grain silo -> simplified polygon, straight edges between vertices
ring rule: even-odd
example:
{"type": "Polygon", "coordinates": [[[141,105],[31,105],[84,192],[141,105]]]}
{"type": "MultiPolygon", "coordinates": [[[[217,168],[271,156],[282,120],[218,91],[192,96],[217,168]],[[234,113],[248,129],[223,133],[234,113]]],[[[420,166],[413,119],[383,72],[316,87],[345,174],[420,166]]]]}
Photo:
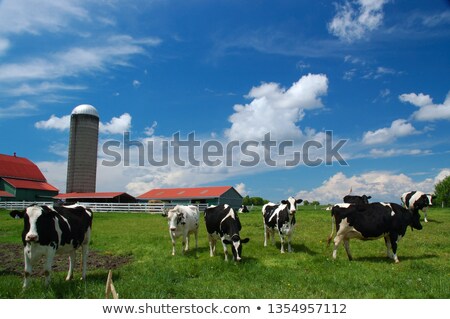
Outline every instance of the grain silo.
{"type": "Polygon", "coordinates": [[[74,108],[71,114],[69,147],[66,192],[69,193],[76,192],[83,193],[96,191],[96,179],[97,157],[98,138],[99,126],[99,116],[97,111],[92,105],[83,104],[74,108]]]}

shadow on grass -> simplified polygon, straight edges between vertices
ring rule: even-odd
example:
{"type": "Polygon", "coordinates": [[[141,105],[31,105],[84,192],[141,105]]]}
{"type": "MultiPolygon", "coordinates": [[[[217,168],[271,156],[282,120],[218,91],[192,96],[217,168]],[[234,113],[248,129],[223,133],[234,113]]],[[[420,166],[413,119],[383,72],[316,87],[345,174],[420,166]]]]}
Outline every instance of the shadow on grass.
{"type": "MultiPolygon", "coordinates": [[[[394,263],[394,261],[386,256],[372,256],[370,257],[361,257],[353,258],[353,261],[366,261],[375,263],[394,263]]],[[[435,258],[439,257],[438,255],[434,254],[423,254],[425,255],[415,256],[407,256],[401,255],[398,257],[400,261],[401,264],[402,261],[415,260],[422,260],[435,258]]]]}

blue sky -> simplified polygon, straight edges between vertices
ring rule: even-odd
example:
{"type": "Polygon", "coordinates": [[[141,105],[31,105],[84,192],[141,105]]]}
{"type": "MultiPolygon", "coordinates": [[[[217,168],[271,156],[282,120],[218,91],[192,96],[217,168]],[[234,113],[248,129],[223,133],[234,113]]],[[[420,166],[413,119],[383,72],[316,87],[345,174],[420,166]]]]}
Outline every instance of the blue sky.
{"type": "MultiPolygon", "coordinates": [[[[97,108],[101,122],[97,191],[126,191],[136,196],[155,187],[183,187],[203,185],[233,185],[244,195],[259,196],[275,201],[291,196],[328,203],[339,201],[351,188],[354,194],[370,194],[376,200],[397,201],[403,191],[415,189],[433,191],[435,182],[450,174],[450,2],[442,0],[423,1],[397,0],[318,1],[114,1],[54,0],[38,1],[3,0],[0,6],[0,152],[26,157],[38,164],[50,182],[65,192],[69,115],[78,104],[90,104],[97,108]],[[308,141],[325,142],[325,131],[332,131],[335,143],[341,139],[347,141],[340,151],[348,165],[343,166],[336,161],[329,165],[285,167],[285,159],[274,154],[275,168],[261,163],[252,167],[243,167],[238,161],[249,158],[237,153],[230,166],[180,167],[171,162],[164,167],[138,166],[137,149],[131,151],[131,165],[108,167],[102,164],[108,157],[102,150],[103,143],[113,140],[122,141],[124,132],[130,132],[131,139],[145,144],[169,141],[177,131],[183,140],[193,131],[202,145],[211,139],[227,146],[232,141],[262,141],[268,131],[276,142],[291,141],[298,147],[289,149],[287,156],[308,141]]],[[[323,158],[323,150],[315,149],[310,158],[323,158]]],[[[253,151],[261,156],[263,149],[256,146],[253,151]]],[[[201,158],[201,149],[194,153],[201,158]]]]}

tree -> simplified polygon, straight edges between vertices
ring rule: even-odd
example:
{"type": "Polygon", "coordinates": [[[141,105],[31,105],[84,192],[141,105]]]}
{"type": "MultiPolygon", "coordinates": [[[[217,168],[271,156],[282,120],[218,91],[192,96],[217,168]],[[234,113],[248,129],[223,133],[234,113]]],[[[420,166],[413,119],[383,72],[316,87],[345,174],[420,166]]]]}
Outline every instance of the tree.
{"type": "Polygon", "coordinates": [[[439,182],[435,185],[435,191],[434,193],[436,197],[433,204],[437,206],[448,207],[450,206],[450,176],[448,176],[439,182]]]}
{"type": "Polygon", "coordinates": [[[304,200],[303,203],[304,206],[308,206],[310,204],[308,200],[304,200]]]}

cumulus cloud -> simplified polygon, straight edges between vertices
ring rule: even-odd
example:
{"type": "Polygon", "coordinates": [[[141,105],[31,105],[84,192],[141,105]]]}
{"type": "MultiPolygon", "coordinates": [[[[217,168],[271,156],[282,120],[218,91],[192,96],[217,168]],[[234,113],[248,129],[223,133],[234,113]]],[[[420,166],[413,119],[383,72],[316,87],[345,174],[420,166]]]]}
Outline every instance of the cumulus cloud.
{"type": "Polygon", "coordinates": [[[234,187],[239,194],[244,197],[248,195],[248,191],[246,190],[246,186],[245,184],[241,182],[241,183],[236,184],[234,187]]]}
{"type": "Polygon", "coordinates": [[[398,138],[416,134],[420,133],[414,128],[412,124],[403,119],[400,119],[393,121],[390,127],[382,128],[375,131],[369,131],[364,133],[362,142],[367,145],[371,145],[385,143],[394,141],[398,138]]]}
{"type": "MultiPolygon", "coordinates": [[[[110,122],[104,123],[99,123],[99,129],[100,133],[109,134],[121,134],[125,132],[130,130],[131,126],[131,121],[132,117],[128,113],[124,113],[119,117],[113,117],[110,122]]],[[[71,115],[67,115],[60,117],[54,115],[50,115],[52,116],[47,120],[40,121],[35,123],[35,127],[39,129],[43,129],[47,130],[54,129],[61,131],[69,130],[70,126],[70,119],[71,115]]]]}
{"type": "MultiPolygon", "coordinates": [[[[398,202],[402,193],[412,190],[419,190],[429,193],[433,193],[436,178],[429,178],[419,181],[414,181],[410,176],[403,174],[397,174],[386,171],[372,171],[358,175],[347,176],[340,171],[323,182],[322,185],[309,191],[307,190],[300,190],[295,197],[310,200],[317,200],[323,203],[333,203],[342,202],[342,198],[349,193],[349,190],[352,189],[352,194],[356,194],[360,195],[364,194],[372,196],[374,201],[385,201],[398,202]]],[[[444,169],[436,175],[438,177],[446,173],[450,173],[450,169],[444,169]]]]}
{"type": "Polygon", "coordinates": [[[122,134],[126,132],[130,131],[131,125],[131,120],[132,118],[130,114],[126,113],[125,113],[118,117],[113,117],[110,122],[106,123],[107,124],[100,123],[99,125],[99,129],[101,133],[112,134],[122,134]]]}
{"type": "Polygon", "coordinates": [[[343,40],[350,42],[361,39],[370,31],[377,29],[381,24],[384,16],[383,7],[388,1],[386,0],[359,0],[350,2],[346,1],[343,5],[337,5],[337,12],[334,18],[328,25],[329,32],[343,40]]]}
{"type": "Polygon", "coordinates": [[[232,125],[224,134],[231,140],[242,140],[261,139],[266,133],[270,132],[273,137],[294,139],[300,137],[302,134],[296,123],[302,119],[304,115],[303,111],[322,107],[322,103],[320,97],[326,94],[328,89],[328,80],[325,74],[310,74],[303,76],[288,89],[282,87],[277,83],[264,83],[259,86],[252,88],[246,97],[252,99],[250,103],[243,105],[239,104],[234,106],[235,113],[230,116],[229,120],[232,125]]]}
{"type": "Polygon", "coordinates": [[[450,120],[450,91],[446,97],[446,98],[442,104],[435,104],[430,96],[422,93],[417,94],[415,93],[403,94],[399,96],[400,101],[409,103],[419,107],[419,110],[415,111],[412,116],[415,120],[422,121],[450,120]]]}
{"type": "Polygon", "coordinates": [[[0,36],[0,56],[6,52],[9,48],[10,47],[10,43],[8,39],[5,38],[1,38],[0,36]]]}

